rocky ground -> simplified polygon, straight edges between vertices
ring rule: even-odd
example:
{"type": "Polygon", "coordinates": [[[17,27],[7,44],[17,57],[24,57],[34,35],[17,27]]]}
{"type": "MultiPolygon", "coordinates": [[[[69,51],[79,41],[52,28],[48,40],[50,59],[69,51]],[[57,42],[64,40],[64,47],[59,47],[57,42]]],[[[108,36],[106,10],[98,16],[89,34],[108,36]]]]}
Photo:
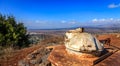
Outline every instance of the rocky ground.
{"type": "MultiPolygon", "coordinates": [[[[53,41],[53,38],[44,40],[44,41],[39,44],[33,46],[28,48],[25,48],[21,50],[14,52],[14,55],[11,57],[5,58],[7,59],[0,59],[0,66],[51,66],[50,62],[47,60],[47,58],[51,50],[46,48],[46,47],[60,44],[63,44],[64,39],[62,38],[60,38],[56,37],[56,39],[55,37],[53,41]]],[[[97,37],[99,40],[107,38],[110,38],[111,40],[110,44],[111,42],[111,44],[120,48],[120,34],[118,33],[111,33],[113,34],[109,33],[111,34],[99,34],[97,37]]]]}
{"type": "Polygon", "coordinates": [[[51,46],[59,44],[64,44],[62,43],[64,39],[62,38],[64,37],[55,36],[44,40],[43,41],[28,48],[26,48],[16,51],[13,53],[12,53],[10,57],[2,58],[0,60],[0,66],[39,66],[37,65],[42,66],[47,66],[48,63],[48,66],[49,66],[49,62],[47,61],[47,57],[49,54],[50,50],[45,48],[48,46],[51,46]]]}

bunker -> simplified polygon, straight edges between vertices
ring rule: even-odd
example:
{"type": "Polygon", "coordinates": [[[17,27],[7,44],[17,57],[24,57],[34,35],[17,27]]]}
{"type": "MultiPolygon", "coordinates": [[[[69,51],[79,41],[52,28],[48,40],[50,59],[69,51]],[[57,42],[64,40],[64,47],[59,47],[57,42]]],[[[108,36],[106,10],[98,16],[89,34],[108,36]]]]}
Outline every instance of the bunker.
{"type": "MultiPolygon", "coordinates": [[[[59,45],[54,47],[48,58],[49,61],[51,62],[52,66],[92,66],[94,65],[101,66],[99,62],[100,62],[114,53],[118,51],[117,49],[113,48],[111,49],[113,50],[109,49],[107,50],[103,45],[103,44],[99,42],[94,35],[87,33],[83,31],[83,28],[79,28],[74,30],[68,30],[70,31],[66,32],[65,36],[66,36],[65,38],[64,45],[59,45]]],[[[106,66],[104,63],[103,66],[106,66]]]]}

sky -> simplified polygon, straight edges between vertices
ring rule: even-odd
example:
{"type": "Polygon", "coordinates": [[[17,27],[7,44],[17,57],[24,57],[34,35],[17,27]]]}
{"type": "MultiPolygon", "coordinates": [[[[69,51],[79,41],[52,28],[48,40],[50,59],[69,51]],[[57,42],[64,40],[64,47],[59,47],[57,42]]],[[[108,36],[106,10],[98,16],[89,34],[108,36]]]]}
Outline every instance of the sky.
{"type": "Polygon", "coordinates": [[[93,26],[115,24],[120,24],[120,0],[0,0],[0,13],[9,15],[13,15],[15,16],[17,21],[19,22],[23,22],[28,29],[41,29],[62,28],[66,28],[82,26],[93,26]]]}

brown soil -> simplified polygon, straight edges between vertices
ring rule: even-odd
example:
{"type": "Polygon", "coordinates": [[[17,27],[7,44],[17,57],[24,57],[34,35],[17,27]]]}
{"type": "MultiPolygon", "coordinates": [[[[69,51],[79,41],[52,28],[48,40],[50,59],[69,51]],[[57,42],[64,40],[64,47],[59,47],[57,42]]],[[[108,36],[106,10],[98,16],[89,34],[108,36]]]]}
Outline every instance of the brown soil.
{"type": "Polygon", "coordinates": [[[98,36],[98,39],[101,40],[103,39],[110,38],[111,42],[110,40],[110,44],[116,46],[120,48],[120,34],[119,33],[113,34],[115,33],[111,34],[103,34],[98,36]]]}

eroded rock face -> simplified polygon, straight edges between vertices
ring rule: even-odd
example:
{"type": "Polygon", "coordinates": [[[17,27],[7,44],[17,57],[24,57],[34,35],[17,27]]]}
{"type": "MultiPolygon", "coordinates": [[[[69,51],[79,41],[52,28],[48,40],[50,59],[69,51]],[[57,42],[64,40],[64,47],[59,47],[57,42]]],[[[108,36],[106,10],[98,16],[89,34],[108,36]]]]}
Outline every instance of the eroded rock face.
{"type": "Polygon", "coordinates": [[[101,43],[92,35],[91,34],[82,32],[82,30],[80,27],[79,29],[73,30],[71,30],[67,32],[66,32],[65,36],[66,35],[65,41],[65,45],[67,49],[70,49],[75,51],[84,52],[95,52],[93,51],[98,52],[104,51],[102,50],[104,49],[101,43]]]}

